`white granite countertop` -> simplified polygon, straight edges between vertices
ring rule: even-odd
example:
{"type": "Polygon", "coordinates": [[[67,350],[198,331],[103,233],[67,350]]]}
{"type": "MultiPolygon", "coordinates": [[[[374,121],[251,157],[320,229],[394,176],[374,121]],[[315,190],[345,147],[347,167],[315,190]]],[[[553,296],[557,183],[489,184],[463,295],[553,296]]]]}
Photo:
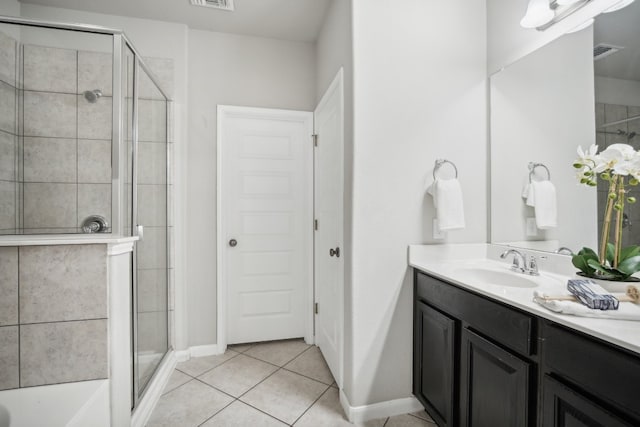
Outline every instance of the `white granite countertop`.
{"type": "MultiPolygon", "coordinates": [[[[456,285],[546,319],[601,339],[640,354],[640,321],[618,320],[584,317],[555,313],[533,302],[533,294],[535,290],[549,294],[568,294],[566,287],[567,280],[574,277],[575,268],[571,265],[569,257],[543,253],[544,258],[539,264],[541,276],[523,276],[539,285],[533,288],[509,287],[474,283],[468,270],[475,268],[509,271],[510,261],[497,260],[497,256],[505,247],[487,244],[462,244],[460,245],[413,245],[409,247],[409,265],[417,269],[456,285]],[[549,269],[545,270],[545,264],[549,269]]],[[[535,253],[527,250],[521,252],[535,253]]]]}

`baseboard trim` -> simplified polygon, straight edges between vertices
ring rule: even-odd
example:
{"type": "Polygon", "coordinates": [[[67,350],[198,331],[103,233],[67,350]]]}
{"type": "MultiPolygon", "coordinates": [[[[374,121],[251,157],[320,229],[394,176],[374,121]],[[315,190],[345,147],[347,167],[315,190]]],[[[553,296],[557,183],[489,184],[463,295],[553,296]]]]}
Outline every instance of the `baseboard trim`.
{"type": "Polygon", "coordinates": [[[177,362],[182,362],[190,360],[193,357],[201,357],[213,355],[219,355],[223,353],[220,348],[216,343],[211,345],[206,345],[196,346],[190,347],[184,350],[180,350],[175,352],[175,358],[177,362]]]}
{"type": "Polygon", "coordinates": [[[351,406],[347,397],[341,388],[339,395],[341,405],[350,423],[363,423],[370,420],[389,417],[399,415],[420,411],[424,409],[420,402],[414,397],[404,398],[381,402],[369,405],[355,406],[351,406]]]}
{"type": "Polygon", "coordinates": [[[218,355],[223,353],[223,351],[220,351],[218,344],[213,344],[209,345],[193,346],[189,348],[190,356],[193,357],[200,357],[214,355],[218,355]]]}
{"type": "Polygon", "coordinates": [[[142,400],[138,403],[138,407],[133,411],[131,419],[131,427],[143,427],[148,423],[149,419],[159,400],[168,382],[170,377],[174,370],[177,362],[175,352],[171,349],[161,366],[159,367],[147,389],[142,400]]]}

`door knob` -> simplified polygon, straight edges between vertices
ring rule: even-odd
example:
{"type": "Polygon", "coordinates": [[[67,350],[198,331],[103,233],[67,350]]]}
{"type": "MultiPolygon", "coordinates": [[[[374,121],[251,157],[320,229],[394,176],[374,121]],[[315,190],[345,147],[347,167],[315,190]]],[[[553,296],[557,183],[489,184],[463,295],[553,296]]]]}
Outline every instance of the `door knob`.
{"type": "Polygon", "coordinates": [[[336,249],[331,248],[329,251],[330,256],[335,256],[339,258],[340,256],[340,248],[338,247],[334,248],[336,249]]]}
{"type": "Polygon", "coordinates": [[[229,246],[233,247],[237,246],[237,242],[238,243],[236,239],[231,239],[229,242],[229,246]]]}

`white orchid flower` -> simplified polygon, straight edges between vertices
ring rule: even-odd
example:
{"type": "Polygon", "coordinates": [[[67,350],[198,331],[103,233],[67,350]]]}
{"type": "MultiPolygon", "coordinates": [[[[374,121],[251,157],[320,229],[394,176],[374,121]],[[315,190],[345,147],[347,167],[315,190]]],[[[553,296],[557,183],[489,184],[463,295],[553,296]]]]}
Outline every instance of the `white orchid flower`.
{"type": "Polygon", "coordinates": [[[580,145],[577,148],[577,153],[580,160],[592,160],[596,158],[596,156],[598,149],[598,145],[594,144],[593,143],[585,153],[580,145]]]}
{"type": "Polygon", "coordinates": [[[634,159],[636,152],[629,144],[612,144],[599,154],[601,162],[594,168],[594,172],[599,173],[611,169],[614,174],[621,175],[629,175],[629,165],[626,164],[634,159]]]}

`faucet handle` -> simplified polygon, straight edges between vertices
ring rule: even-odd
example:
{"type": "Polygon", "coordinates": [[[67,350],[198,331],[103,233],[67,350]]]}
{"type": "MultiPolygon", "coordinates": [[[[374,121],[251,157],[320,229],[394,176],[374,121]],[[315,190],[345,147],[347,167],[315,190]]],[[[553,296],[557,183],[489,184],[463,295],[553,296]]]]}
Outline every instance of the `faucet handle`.
{"type": "Polygon", "coordinates": [[[539,275],[538,265],[537,263],[537,259],[535,256],[531,255],[528,257],[527,264],[525,270],[527,274],[532,275],[539,275]]]}

